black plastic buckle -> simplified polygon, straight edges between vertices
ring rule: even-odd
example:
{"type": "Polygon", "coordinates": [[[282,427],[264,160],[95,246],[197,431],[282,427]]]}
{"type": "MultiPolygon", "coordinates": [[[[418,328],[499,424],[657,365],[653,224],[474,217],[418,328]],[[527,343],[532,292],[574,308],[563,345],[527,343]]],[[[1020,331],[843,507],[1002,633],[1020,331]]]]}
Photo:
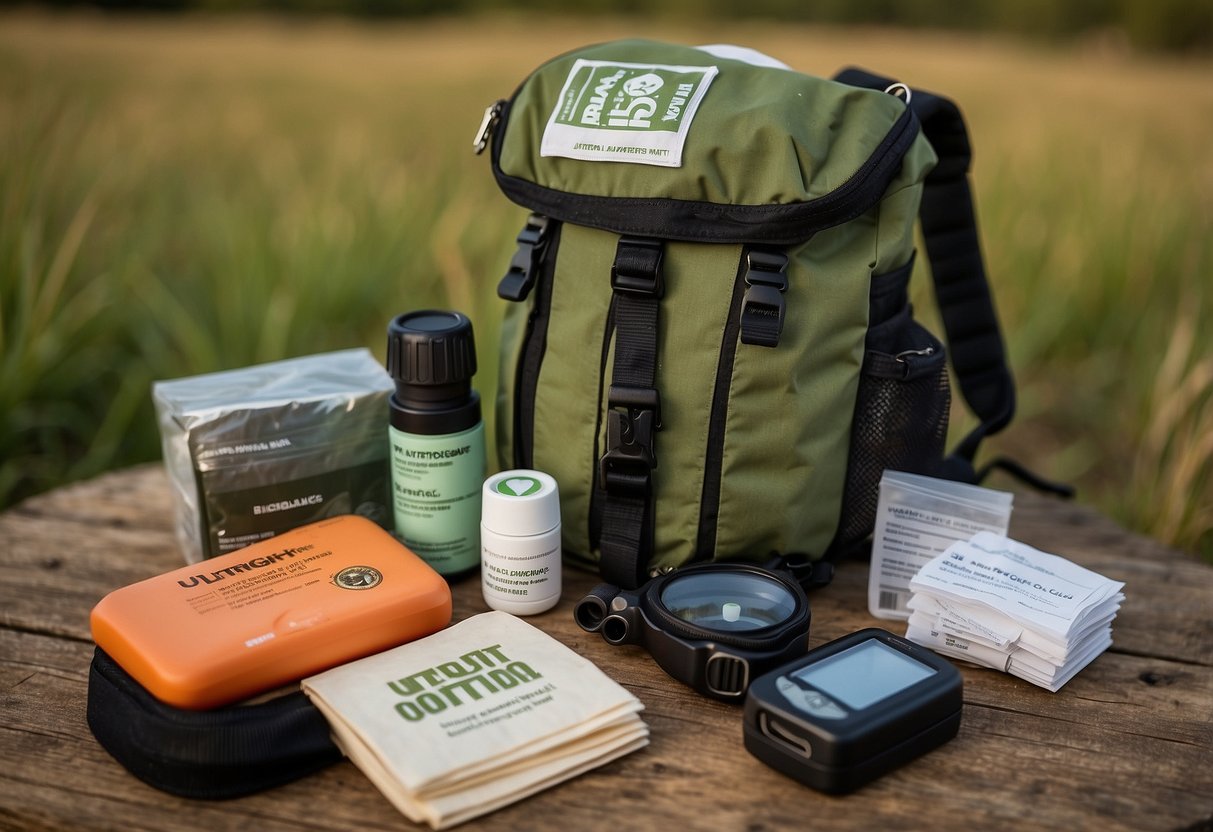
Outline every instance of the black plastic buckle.
{"type": "Polygon", "coordinates": [[[644,496],[650,492],[652,472],[657,466],[654,448],[654,434],[660,427],[660,399],[658,390],[611,384],[608,395],[607,430],[607,449],[600,459],[600,482],[609,493],[644,496]]]}
{"type": "Polygon", "coordinates": [[[516,302],[524,301],[533,288],[548,240],[547,234],[550,222],[547,217],[532,213],[516,239],[518,247],[512,259],[508,270],[499,283],[496,294],[503,299],[516,302]]]}
{"type": "Polygon", "coordinates": [[[788,257],[783,253],[753,249],[746,253],[746,271],[744,277],[747,287],[742,304],[740,322],[740,339],[742,343],[770,347],[778,346],[785,315],[785,302],[783,296],[788,287],[786,272],[788,257]]]}
{"type": "Polygon", "coordinates": [[[614,261],[611,268],[611,286],[614,292],[660,298],[664,295],[664,283],[662,275],[663,243],[659,240],[649,238],[622,236],[619,241],[614,261]]]}

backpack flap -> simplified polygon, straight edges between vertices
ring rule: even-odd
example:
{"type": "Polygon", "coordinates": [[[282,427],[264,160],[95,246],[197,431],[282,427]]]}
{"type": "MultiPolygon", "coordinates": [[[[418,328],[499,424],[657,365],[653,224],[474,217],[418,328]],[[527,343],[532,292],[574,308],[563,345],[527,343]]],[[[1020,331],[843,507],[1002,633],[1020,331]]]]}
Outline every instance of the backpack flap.
{"type": "Polygon", "coordinates": [[[773,550],[823,555],[838,529],[851,428],[868,331],[872,275],[895,271],[910,260],[922,181],[936,161],[913,112],[895,97],[705,50],[643,41],[622,41],[578,50],[543,65],[485,117],[494,175],[506,196],[534,212],[501,291],[512,303],[504,328],[498,426],[502,465],[544,469],[560,481],[566,556],[592,566],[601,554],[603,576],[622,586],[634,586],[651,572],[697,560],[736,557],[764,558],[773,550]]]}
{"type": "Polygon", "coordinates": [[[818,231],[860,216],[881,198],[918,135],[917,117],[895,97],[781,69],[718,56],[701,49],[636,40],[598,45],[561,56],[540,67],[500,109],[492,136],[493,172],[502,191],[512,200],[544,216],[616,233],[696,242],[802,244],[818,231]]]}

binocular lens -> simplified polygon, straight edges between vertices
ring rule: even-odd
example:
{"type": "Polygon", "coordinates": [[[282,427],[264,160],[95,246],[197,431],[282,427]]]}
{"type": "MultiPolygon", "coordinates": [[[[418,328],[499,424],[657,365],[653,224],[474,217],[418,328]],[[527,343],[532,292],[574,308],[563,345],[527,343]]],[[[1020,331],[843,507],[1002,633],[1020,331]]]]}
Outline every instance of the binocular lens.
{"type": "Polygon", "coordinates": [[[735,572],[686,573],[671,580],[661,591],[660,602],[674,616],[700,627],[726,632],[739,632],[759,629],[784,623],[796,610],[796,598],[788,588],[777,580],[754,574],[739,574],[735,572]]]}

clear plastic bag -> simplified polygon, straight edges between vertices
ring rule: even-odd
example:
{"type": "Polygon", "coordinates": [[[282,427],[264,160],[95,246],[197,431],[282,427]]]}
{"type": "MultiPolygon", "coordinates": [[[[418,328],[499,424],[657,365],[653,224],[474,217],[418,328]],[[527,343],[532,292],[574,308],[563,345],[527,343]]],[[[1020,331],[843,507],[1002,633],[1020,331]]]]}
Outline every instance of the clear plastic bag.
{"type": "Polygon", "coordinates": [[[385,528],[391,529],[388,423],[388,398],[393,386],[384,368],[363,348],[280,361],[241,369],[154,383],[153,392],[166,466],[173,489],[177,536],[187,562],[194,562],[242,547],[315,520],[348,513],[364,515],[385,528]]]}

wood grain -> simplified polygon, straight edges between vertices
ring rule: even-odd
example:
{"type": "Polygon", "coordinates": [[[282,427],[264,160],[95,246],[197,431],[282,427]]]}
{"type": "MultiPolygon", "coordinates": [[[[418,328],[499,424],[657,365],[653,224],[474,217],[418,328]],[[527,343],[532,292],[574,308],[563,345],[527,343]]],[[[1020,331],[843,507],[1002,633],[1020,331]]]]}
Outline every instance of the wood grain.
{"type": "MultiPolygon", "coordinates": [[[[460,828],[737,830],[1008,827],[1027,828],[1175,829],[1213,823],[1213,569],[1157,544],[1128,534],[1087,508],[1016,494],[1013,535],[1126,582],[1128,599],[1115,625],[1115,645],[1056,695],[995,671],[964,667],[965,705],[960,735],[944,747],[845,798],[822,796],[766,768],[742,749],[740,708],[703,699],[666,676],[640,648],[611,646],[572,623],[572,605],[596,582],[591,574],[569,573],[561,605],[530,621],[590,659],[642,699],[653,740],[647,749],[460,828]]],[[[288,786],[234,801],[202,802],[179,799],[147,787],[126,773],[93,739],[84,720],[89,658],[88,611],[108,590],[180,565],[171,529],[166,483],[159,467],[147,465],[27,501],[0,517],[0,827],[27,829],[399,829],[411,827],[348,761],[288,786]]],[[[866,563],[843,563],[833,585],[813,595],[813,645],[868,625],[901,629],[866,614],[866,563]]],[[[454,588],[457,620],[486,609],[475,578],[454,588]]]]}

